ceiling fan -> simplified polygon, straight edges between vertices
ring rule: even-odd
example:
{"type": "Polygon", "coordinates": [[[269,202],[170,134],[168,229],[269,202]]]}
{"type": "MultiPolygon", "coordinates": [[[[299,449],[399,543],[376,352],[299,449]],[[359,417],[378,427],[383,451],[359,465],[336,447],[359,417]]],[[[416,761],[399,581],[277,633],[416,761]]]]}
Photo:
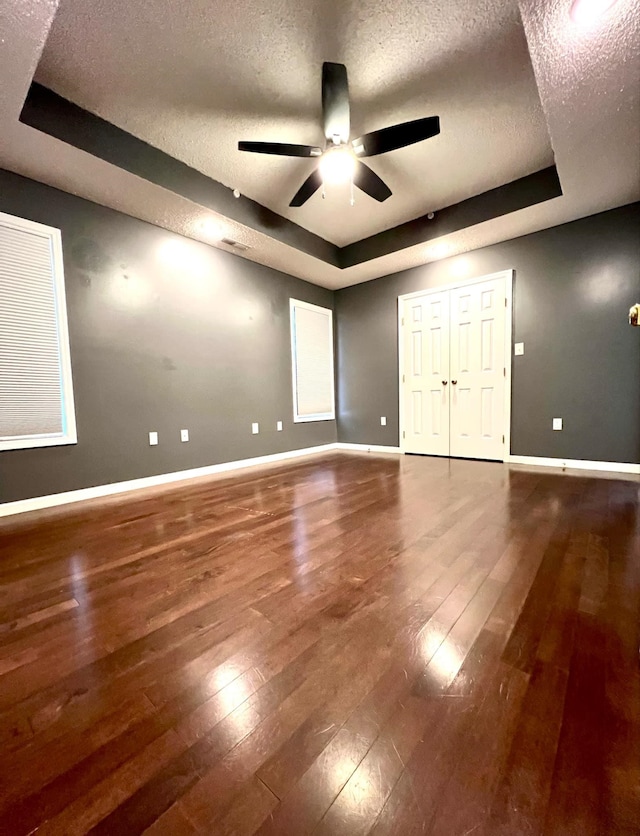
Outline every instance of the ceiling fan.
{"type": "Polygon", "coordinates": [[[318,146],[265,142],[238,142],[238,150],[256,153],[296,157],[319,158],[319,164],[304,182],[289,204],[292,208],[302,206],[324,183],[350,181],[361,190],[379,202],[385,201],[393,193],[382,179],[359,158],[374,156],[404,147],[430,138],[440,133],[439,116],[433,116],[410,121],[371,132],[350,141],[350,109],[347,70],[344,64],[324,62],[322,73],[322,97],[323,123],[326,145],[324,150],[318,146]]]}

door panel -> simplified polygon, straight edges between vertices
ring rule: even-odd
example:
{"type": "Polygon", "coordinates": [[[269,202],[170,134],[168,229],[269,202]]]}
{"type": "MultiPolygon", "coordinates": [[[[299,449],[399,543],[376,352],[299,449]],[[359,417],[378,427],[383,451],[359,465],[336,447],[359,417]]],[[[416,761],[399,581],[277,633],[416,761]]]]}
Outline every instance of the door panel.
{"type": "Polygon", "coordinates": [[[459,325],[457,333],[458,335],[458,363],[460,371],[471,371],[471,340],[472,342],[471,325],[469,322],[464,322],[459,325]]]}
{"type": "Polygon", "coordinates": [[[494,433],[494,388],[481,388],[481,417],[480,434],[482,438],[491,438],[494,433]]]}
{"type": "Polygon", "coordinates": [[[412,418],[410,426],[411,426],[414,435],[423,436],[423,414],[422,405],[423,393],[420,389],[411,391],[412,403],[412,418]]]}
{"type": "Polygon", "coordinates": [[[404,351],[404,380],[401,385],[401,396],[403,400],[404,428],[404,447],[407,452],[449,456],[449,402],[448,383],[449,357],[449,292],[440,292],[404,301],[403,317],[404,351]]]}
{"type": "Polygon", "coordinates": [[[422,374],[422,351],[423,335],[421,330],[412,331],[412,348],[410,372],[412,376],[420,377],[422,374]]]}
{"type": "Polygon", "coordinates": [[[454,396],[457,413],[457,430],[461,438],[469,438],[472,434],[472,409],[471,390],[467,387],[458,385],[458,388],[454,391],[452,387],[452,396],[454,396]]]}
{"type": "Polygon", "coordinates": [[[504,455],[504,362],[505,309],[504,280],[498,279],[472,285],[451,291],[451,411],[450,456],[503,460],[504,455]]]}

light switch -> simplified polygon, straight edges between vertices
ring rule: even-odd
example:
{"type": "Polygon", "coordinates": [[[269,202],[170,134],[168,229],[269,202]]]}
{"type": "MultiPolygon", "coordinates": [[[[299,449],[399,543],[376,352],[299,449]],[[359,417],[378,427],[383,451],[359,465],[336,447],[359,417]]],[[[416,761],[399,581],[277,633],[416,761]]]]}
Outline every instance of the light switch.
{"type": "Polygon", "coordinates": [[[283,422],[281,421],[277,421],[277,431],[282,431],[283,429],[283,422]]]}
{"type": "Polygon", "coordinates": [[[381,416],[380,418],[380,422],[381,426],[386,426],[387,422],[387,420],[385,416],[381,416]]]}
{"type": "Polygon", "coordinates": [[[181,442],[188,442],[189,440],[189,430],[187,429],[181,429],[180,434],[181,442]]]}
{"type": "Polygon", "coordinates": [[[515,343],[515,356],[519,356],[524,355],[525,352],[524,347],[524,342],[517,342],[519,343],[515,343]]]}
{"type": "Polygon", "coordinates": [[[553,424],[552,422],[553,430],[562,430],[563,428],[563,422],[562,418],[553,418],[553,424]]]}
{"type": "Polygon", "coordinates": [[[258,434],[259,432],[259,424],[258,422],[254,422],[253,424],[252,422],[252,434],[258,434]]]}
{"type": "Polygon", "coordinates": [[[149,433],[149,445],[152,446],[158,445],[158,432],[154,431],[150,432],[149,433]]]}

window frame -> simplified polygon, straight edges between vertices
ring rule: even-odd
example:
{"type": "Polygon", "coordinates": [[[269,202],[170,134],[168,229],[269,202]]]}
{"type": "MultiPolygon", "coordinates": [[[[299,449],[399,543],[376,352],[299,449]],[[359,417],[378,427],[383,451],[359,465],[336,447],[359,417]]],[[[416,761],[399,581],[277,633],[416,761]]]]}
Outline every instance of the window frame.
{"type": "Polygon", "coordinates": [[[77,432],[69,336],[61,230],[26,219],[0,212],[0,226],[7,227],[36,234],[49,239],[56,314],[58,344],[60,363],[62,433],[56,433],[5,437],[0,437],[0,451],[69,445],[77,443],[77,432]]]}
{"type": "Polygon", "coordinates": [[[303,423],[335,420],[335,358],[333,324],[333,310],[297,299],[290,298],[290,331],[291,353],[293,412],[293,423],[303,423]],[[296,327],[295,311],[298,307],[327,315],[329,325],[330,347],[331,400],[331,411],[324,413],[317,413],[309,415],[300,415],[298,411],[297,394],[297,360],[296,327]]]}

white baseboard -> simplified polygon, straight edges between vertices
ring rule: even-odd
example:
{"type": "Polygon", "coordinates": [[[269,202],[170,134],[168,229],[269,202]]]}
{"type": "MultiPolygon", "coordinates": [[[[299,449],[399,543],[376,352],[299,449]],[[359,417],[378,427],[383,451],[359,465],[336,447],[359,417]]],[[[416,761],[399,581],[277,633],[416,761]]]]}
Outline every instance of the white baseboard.
{"type": "Polygon", "coordinates": [[[400,447],[398,446],[370,445],[357,443],[341,443],[339,442],[335,444],[335,449],[349,451],[380,453],[400,453],[401,451],[400,447]]]}
{"type": "Polygon", "coordinates": [[[336,443],[329,444],[223,463],[121,482],[21,500],[0,504],[0,518],[8,516],[112,495],[216,474],[268,463],[283,461],[294,458],[337,449],[336,443]]]}
{"type": "MultiPolygon", "coordinates": [[[[0,504],[0,518],[27,512],[49,508],[113,495],[236,470],[264,464],[274,463],[308,455],[335,450],[376,453],[401,453],[400,447],[339,442],[246,459],[234,461],[120,482],[0,504]]],[[[640,474],[640,464],[592,461],[520,456],[510,456],[508,463],[535,466],[576,469],[634,474],[640,474]]]]}
{"type": "Polygon", "coordinates": [[[593,461],[552,458],[525,456],[515,456],[511,455],[507,463],[514,464],[528,465],[566,469],[579,469],[595,471],[613,472],[629,474],[640,474],[640,464],[612,462],[593,461]]]}

